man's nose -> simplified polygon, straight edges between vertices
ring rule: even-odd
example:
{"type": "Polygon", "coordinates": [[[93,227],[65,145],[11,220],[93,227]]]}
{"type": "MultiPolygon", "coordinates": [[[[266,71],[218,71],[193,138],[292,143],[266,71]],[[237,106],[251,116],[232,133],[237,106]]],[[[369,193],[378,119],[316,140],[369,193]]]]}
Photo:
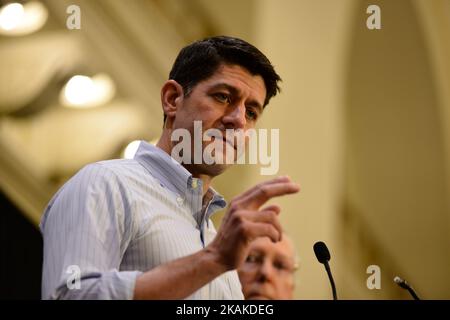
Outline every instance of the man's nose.
{"type": "Polygon", "coordinates": [[[227,128],[238,129],[244,129],[246,125],[246,110],[245,105],[241,104],[234,106],[228,110],[228,111],[223,118],[224,123],[227,128]]]}
{"type": "Polygon", "coordinates": [[[272,278],[274,272],[272,263],[270,262],[272,261],[264,260],[260,265],[258,273],[259,273],[259,278],[261,282],[267,281],[268,280],[272,278]]]}

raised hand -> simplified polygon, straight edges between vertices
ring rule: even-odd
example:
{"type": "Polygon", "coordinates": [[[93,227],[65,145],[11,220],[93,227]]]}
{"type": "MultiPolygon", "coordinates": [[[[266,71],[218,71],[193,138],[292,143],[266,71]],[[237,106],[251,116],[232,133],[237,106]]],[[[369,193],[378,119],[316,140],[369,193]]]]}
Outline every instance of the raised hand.
{"type": "Polygon", "coordinates": [[[298,185],[292,182],[289,177],[277,177],[277,178],[261,183],[248,190],[231,201],[227,212],[224,217],[220,228],[214,240],[210,243],[206,249],[216,254],[219,262],[228,270],[236,269],[245,260],[250,242],[258,237],[268,237],[275,242],[281,240],[282,230],[279,220],[280,207],[276,205],[270,205],[260,209],[269,199],[276,197],[296,193],[300,190],[298,185]]]}

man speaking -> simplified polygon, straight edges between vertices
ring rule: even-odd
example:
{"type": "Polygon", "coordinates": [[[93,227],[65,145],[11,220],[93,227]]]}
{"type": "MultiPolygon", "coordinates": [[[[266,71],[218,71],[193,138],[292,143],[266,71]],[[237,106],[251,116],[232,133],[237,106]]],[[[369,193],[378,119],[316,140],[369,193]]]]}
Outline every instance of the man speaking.
{"type": "MultiPolygon", "coordinates": [[[[211,187],[212,179],[222,173],[231,164],[223,161],[175,161],[172,153],[177,144],[173,137],[181,129],[194,135],[194,123],[201,123],[202,130],[214,130],[224,135],[227,130],[245,131],[254,128],[266,105],[279,90],[277,83],[280,79],[268,59],[256,48],[243,40],[221,36],[195,42],[181,50],[161,91],[161,101],[164,114],[164,127],[156,147],[142,141],[134,159],[103,161],[85,166],[60,189],[47,206],[40,225],[44,240],[44,255],[42,293],[44,299],[242,299],[243,295],[236,270],[245,260],[252,240],[265,236],[274,242],[280,241],[282,232],[278,216],[281,209],[275,205],[264,206],[272,198],[298,192],[300,188],[287,177],[280,177],[261,183],[231,200],[218,232],[209,219],[214,212],[227,206],[225,200],[211,187]]],[[[183,150],[182,158],[191,160],[198,151],[202,154],[212,143],[224,145],[223,153],[236,142],[216,136],[208,141],[192,142],[192,150],[183,150]]],[[[236,159],[237,148],[231,148],[236,159]]]]}

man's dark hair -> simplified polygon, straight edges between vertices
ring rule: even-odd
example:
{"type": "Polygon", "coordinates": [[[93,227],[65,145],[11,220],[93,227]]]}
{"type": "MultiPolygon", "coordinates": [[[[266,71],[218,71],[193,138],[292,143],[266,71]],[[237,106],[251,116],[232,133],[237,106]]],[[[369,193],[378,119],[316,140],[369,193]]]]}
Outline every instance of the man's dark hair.
{"type": "MultiPolygon", "coordinates": [[[[277,94],[280,90],[277,82],[282,80],[279,75],[275,72],[274,68],[268,58],[254,46],[241,39],[225,36],[216,36],[197,41],[183,48],[178,55],[176,59],[168,78],[177,81],[183,88],[185,97],[189,95],[194,87],[200,82],[212,76],[222,64],[233,64],[238,65],[246,69],[253,75],[259,75],[263,78],[266,89],[266,97],[264,103],[264,107],[268,104],[271,98],[277,94]]],[[[164,115],[164,122],[167,116],[164,115]]]]}

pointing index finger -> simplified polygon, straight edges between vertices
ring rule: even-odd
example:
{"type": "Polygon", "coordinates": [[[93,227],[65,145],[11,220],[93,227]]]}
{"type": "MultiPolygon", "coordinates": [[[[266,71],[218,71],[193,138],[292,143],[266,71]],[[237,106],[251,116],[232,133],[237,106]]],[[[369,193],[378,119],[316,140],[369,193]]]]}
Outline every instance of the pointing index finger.
{"type": "Polygon", "coordinates": [[[255,191],[255,189],[257,189],[266,185],[282,182],[289,182],[291,181],[289,177],[287,176],[280,176],[273,179],[260,183],[257,185],[249,189],[234,199],[237,201],[239,201],[247,197],[247,196],[255,191]]]}
{"type": "Polygon", "coordinates": [[[242,199],[239,201],[241,206],[246,208],[250,210],[256,210],[265,203],[272,198],[275,197],[296,193],[300,190],[299,185],[288,180],[284,181],[267,184],[263,184],[259,185],[252,189],[247,193],[243,195],[242,199]]]}

